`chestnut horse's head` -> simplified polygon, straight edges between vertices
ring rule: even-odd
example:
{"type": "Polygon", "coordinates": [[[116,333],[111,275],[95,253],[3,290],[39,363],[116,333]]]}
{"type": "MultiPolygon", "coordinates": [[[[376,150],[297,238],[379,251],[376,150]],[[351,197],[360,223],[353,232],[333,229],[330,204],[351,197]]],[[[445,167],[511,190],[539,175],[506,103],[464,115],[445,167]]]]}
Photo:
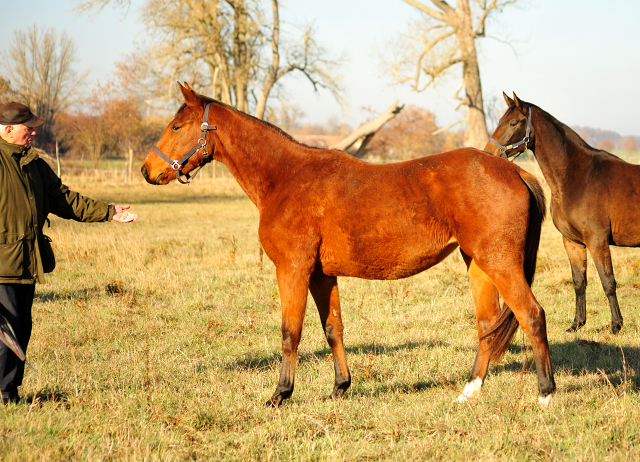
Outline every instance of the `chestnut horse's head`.
{"type": "Polygon", "coordinates": [[[508,106],[507,110],[500,120],[498,125],[486,146],[484,150],[489,153],[507,158],[517,155],[528,149],[534,148],[534,135],[531,126],[531,105],[520,100],[515,94],[513,100],[503,92],[503,95],[508,106]]]}
{"type": "Polygon", "coordinates": [[[182,183],[188,183],[193,176],[190,172],[197,172],[200,168],[213,159],[215,145],[214,136],[207,136],[208,132],[217,128],[213,125],[209,125],[209,104],[187,84],[183,86],[178,83],[184,98],[184,104],[177,112],[172,121],[168,124],[156,146],[150,152],[141,167],[141,172],[148,183],[159,185],[167,184],[175,178],[182,183]],[[181,180],[181,175],[186,176],[187,181],[181,180]]]}

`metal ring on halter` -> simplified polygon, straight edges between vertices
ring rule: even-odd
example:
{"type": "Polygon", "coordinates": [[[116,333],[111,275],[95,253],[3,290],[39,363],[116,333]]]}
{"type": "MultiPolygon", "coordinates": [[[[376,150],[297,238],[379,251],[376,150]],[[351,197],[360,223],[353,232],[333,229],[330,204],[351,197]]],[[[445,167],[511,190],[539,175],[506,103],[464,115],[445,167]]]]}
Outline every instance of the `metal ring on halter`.
{"type": "Polygon", "coordinates": [[[173,168],[178,182],[185,184],[189,184],[204,165],[206,163],[211,159],[206,149],[207,142],[206,137],[207,131],[213,130],[217,130],[216,126],[208,124],[208,115],[211,102],[206,104],[204,111],[204,120],[200,127],[201,135],[197,142],[195,147],[188,153],[179,160],[172,160],[164,154],[155,146],[154,146],[153,150],[173,168]],[[193,175],[185,174],[187,181],[182,181],[180,170],[183,165],[187,163],[191,156],[202,149],[203,152],[203,159],[204,163],[194,170],[193,175]]]}

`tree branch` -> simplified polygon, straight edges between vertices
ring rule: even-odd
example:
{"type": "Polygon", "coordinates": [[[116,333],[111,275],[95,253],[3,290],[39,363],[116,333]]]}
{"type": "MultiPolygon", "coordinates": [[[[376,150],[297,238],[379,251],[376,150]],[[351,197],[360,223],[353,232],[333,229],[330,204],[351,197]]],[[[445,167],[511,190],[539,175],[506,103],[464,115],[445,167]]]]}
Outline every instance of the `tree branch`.
{"type": "Polygon", "coordinates": [[[403,109],[404,105],[399,106],[399,101],[396,100],[391,106],[376,118],[363,125],[332,147],[334,149],[346,150],[351,146],[359,139],[375,133],[385,124],[392,119],[403,109]]]}

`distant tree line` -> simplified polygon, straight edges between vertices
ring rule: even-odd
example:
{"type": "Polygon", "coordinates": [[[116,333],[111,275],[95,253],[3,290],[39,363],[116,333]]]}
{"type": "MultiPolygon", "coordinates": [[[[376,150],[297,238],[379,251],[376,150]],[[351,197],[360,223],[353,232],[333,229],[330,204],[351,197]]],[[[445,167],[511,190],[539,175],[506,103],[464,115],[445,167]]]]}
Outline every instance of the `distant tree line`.
{"type": "Polygon", "coordinates": [[[634,136],[622,136],[616,132],[611,130],[604,130],[587,127],[575,126],[577,127],[572,127],[587,143],[593,147],[607,151],[611,151],[614,149],[619,149],[629,153],[637,151],[640,149],[640,137],[634,136]]]}

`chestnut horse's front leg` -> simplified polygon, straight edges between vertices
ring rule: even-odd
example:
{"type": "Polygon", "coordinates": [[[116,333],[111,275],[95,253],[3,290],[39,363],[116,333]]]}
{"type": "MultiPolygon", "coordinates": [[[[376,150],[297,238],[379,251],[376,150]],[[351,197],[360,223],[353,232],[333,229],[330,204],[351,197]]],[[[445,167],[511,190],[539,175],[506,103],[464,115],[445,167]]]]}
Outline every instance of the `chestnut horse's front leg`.
{"type": "Polygon", "coordinates": [[[298,346],[300,341],[307,300],[309,285],[310,271],[303,272],[293,264],[286,268],[277,268],[277,277],[282,308],[282,364],[278,384],[275,392],[271,398],[267,401],[266,405],[277,407],[293,393],[298,346]]]}
{"type": "Polygon", "coordinates": [[[343,340],[343,328],[337,281],[336,276],[327,276],[317,271],[312,274],[309,287],[317,307],[325,336],[332,351],[335,373],[335,384],[332,393],[330,397],[334,399],[341,397],[351,384],[351,377],[347,363],[343,340]]]}

